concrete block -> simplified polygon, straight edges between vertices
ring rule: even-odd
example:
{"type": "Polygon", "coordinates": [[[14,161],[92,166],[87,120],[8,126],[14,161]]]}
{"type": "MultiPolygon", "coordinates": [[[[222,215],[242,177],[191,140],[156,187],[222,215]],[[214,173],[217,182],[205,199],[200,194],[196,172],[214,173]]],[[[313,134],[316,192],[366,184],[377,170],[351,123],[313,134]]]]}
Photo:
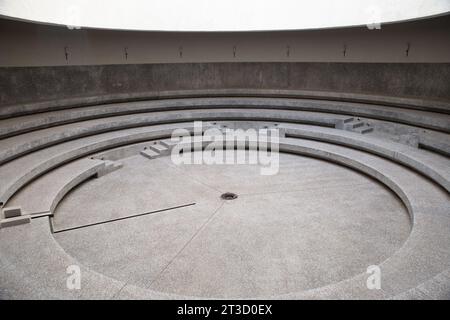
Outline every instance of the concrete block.
{"type": "Polygon", "coordinates": [[[177,144],[178,142],[173,141],[170,139],[166,139],[168,140],[161,140],[159,143],[169,149],[170,148],[171,148],[177,144]]]}
{"type": "Polygon", "coordinates": [[[349,123],[354,121],[354,118],[352,117],[348,118],[343,120],[344,123],[349,123]]]}
{"type": "Polygon", "coordinates": [[[151,149],[151,150],[157,152],[158,154],[162,154],[168,151],[168,149],[167,147],[162,145],[163,144],[156,143],[158,144],[154,144],[148,147],[151,149]]]}
{"type": "Polygon", "coordinates": [[[368,133],[373,131],[373,128],[371,127],[365,126],[367,127],[358,128],[356,131],[361,133],[362,134],[368,133]]]}
{"type": "Polygon", "coordinates": [[[123,165],[121,162],[116,162],[108,160],[105,160],[105,165],[98,171],[97,176],[98,178],[103,176],[116,170],[120,169],[123,165]]]}
{"type": "MultiPolygon", "coordinates": [[[[335,128],[336,129],[343,130],[344,128],[345,121],[349,119],[338,119],[337,121],[336,119],[335,128]]],[[[349,118],[352,119],[353,121],[353,118],[349,118]]]]}
{"type": "Polygon", "coordinates": [[[364,123],[362,122],[357,122],[352,124],[351,123],[352,128],[358,128],[364,126],[364,123]]]}
{"type": "Polygon", "coordinates": [[[15,226],[30,223],[31,221],[31,217],[27,215],[28,216],[21,216],[5,219],[1,220],[0,223],[0,227],[3,228],[15,226]]]}
{"type": "Polygon", "coordinates": [[[354,131],[353,123],[347,123],[349,124],[344,124],[344,128],[343,129],[347,131],[354,131]]]}
{"type": "MultiPolygon", "coordinates": [[[[177,123],[178,124],[166,124],[148,128],[131,128],[127,130],[118,132],[110,132],[100,135],[89,136],[72,141],[70,141],[46,148],[46,152],[47,160],[43,162],[41,157],[37,156],[33,153],[26,157],[20,158],[2,165],[0,172],[0,202],[6,203],[15,192],[32,180],[65,162],[84,156],[115,146],[147,140],[153,140],[168,136],[177,128],[188,128],[192,131],[190,122],[187,127],[177,123]],[[29,170],[23,170],[24,167],[29,168],[29,170]],[[67,145],[67,149],[62,147],[67,145]]],[[[50,143],[57,134],[54,133],[52,128],[53,133],[50,137],[43,139],[50,143]]],[[[63,128],[66,130],[61,134],[67,133],[67,128],[63,128]]],[[[26,145],[36,143],[31,141],[26,145]]],[[[79,130],[86,130],[80,127],[79,130]]]]}
{"type": "Polygon", "coordinates": [[[21,207],[8,207],[3,209],[3,214],[5,219],[10,218],[21,216],[22,212],[21,211],[21,207]]]}
{"type": "Polygon", "coordinates": [[[160,156],[159,153],[155,152],[156,151],[145,149],[147,150],[143,150],[139,153],[142,155],[147,158],[152,159],[156,158],[156,157],[160,156]]]}

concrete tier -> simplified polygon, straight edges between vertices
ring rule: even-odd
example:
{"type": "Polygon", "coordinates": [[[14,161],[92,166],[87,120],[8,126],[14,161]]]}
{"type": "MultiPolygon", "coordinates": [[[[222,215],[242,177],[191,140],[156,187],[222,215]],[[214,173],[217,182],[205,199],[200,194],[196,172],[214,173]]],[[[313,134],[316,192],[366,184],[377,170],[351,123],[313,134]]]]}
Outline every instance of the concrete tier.
{"type": "Polygon", "coordinates": [[[344,115],[325,114],[314,112],[301,112],[282,110],[277,111],[273,110],[265,110],[217,109],[212,112],[208,110],[196,110],[174,111],[147,113],[128,115],[79,122],[23,134],[2,140],[2,150],[0,154],[0,163],[3,163],[16,157],[47,146],[90,135],[94,135],[106,132],[124,129],[162,124],[167,123],[184,122],[198,120],[214,120],[218,119],[225,120],[234,119],[272,121],[281,121],[302,123],[319,125],[323,126],[334,127],[337,119],[344,119],[348,117],[344,115]]]}
{"type": "MultiPolygon", "coordinates": [[[[63,143],[31,153],[3,165],[0,171],[0,176],[5,183],[1,186],[2,195],[0,199],[4,203],[21,187],[36,177],[66,161],[118,145],[128,144],[139,141],[168,137],[178,125],[160,125],[151,129],[139,128],[115,131],[82,138],[63,143]],[[30,168],[30,171],[23,176],[23,168],[30,168]],[[158,131],[159,128],[166,131],[158,131]]],[[[318,126],[308,138],[329,140],[332,135],[335,142],[343,143],[388,156],[412,167],[435,180],[448,190],[449,187],[447,169],[449,165],[446,158],[409,147],[402,144],[380,140],[375,138],[367,139],[358,134],[340,130],[321,130],[318,126]],[[340,142],[336,137],[341,138],[340,142]]],[[[302,134],[307,135],[303,129],[302,134]]]]}
{"type": "Polygon", "coordinates": [[[21,206],[24,214],[53,213],[60,200],[73,188],[87,179],[97,174],[105,168],[105,162],[97,159],[80,159],[55,169],[38,178],[27,185],[14,195],[12,199],[8,201],[8,205],[15,206],[13,205],[21,206]]]}
{"type": "Polygon", "coordinates": [[[77,108],[61,111],[44,112],[31,115],[0,120],[0,139],[10,136],[39,129],[86,120],[130,114],[162,111],[204,109],[219,109],[223,108],[264,109],[307,111],[349,115],[374,119],[379,119],[447,132],[450,132],[450,115],[443,115],[428,111],[413,110],[406,108],[391,107],[383,105],[379,105],[343,102],[285,98],[237,97],[225,97],[221,98],[172,99],[167,100],[118,103],[77,108]]]}
{"type": "MultiPolygon", "coordinates": [[[[2,183],[0,186],[0,202],[4,205],[13,194],[26,184],[48,171],[57,167],[66,162],[106,149],[135,142],[161,138],[169,137],[174,129],[184,127],[179,124],[177,125],[165,125],[155,126],[148,128],[138,128],[121,131],[116,131],[83,138],[71,141],[40,150],[14,160],[3,165],[0,170],[0,179],[2,183]]],[[[188,124],[185,126],[188,130],[192,124],[188,124]]]]}
{"type": "MultiPolygon", "coordinates": [[[[360,171],[380,181],[396,193],[404,203],[410,213],[413,225],[409,238],[399,250],[379,265],[382,271],[384,284],[381,290],[368,290],[366,286],[367,273],[361,274],[343,281],[314,289],[275,296],[269,296],[266,298],[354,298],[373,299],[392,298],[419,288],[417,292],[423,292],[425,287],[435,293],[448,287],[449,279],[442,276],[450,266],[450,236],[448,232],[450,225],[449,198],[448,193],[419,174],[385,158],[350,148],[321,142],[294,138],[281,138],[280,151],[310,156],[328,160],[360,171]]],[[[2,297],[15,298],[62,298],[180,298],[184,297],[159,292],[149,289],[141,288],[108,278],[82,266],[85,284],[84,290],[67,290],[65,285],[66,269],[69,265],[80,264],[65,253],[51,237],[47,218],[34,219],[31,224],[0,230],[0,247],[2,263],[0,278],[2,297]],[[11,246],[10,243],[20,243],[20,246],[11,246]]]]}

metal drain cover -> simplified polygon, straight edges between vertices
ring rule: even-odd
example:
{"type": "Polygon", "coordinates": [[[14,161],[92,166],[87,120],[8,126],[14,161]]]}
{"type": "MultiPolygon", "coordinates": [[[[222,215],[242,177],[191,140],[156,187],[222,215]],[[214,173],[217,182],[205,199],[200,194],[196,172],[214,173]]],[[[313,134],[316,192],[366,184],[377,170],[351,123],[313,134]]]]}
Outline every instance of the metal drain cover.
{"type": "Polygon", "coordinates": [[[238,195],[234,193],[228,192],[227,192],[223,194],[222,193],[221,198],[224,200],[233,200],[239,197],[238,196],[238,195]]]}

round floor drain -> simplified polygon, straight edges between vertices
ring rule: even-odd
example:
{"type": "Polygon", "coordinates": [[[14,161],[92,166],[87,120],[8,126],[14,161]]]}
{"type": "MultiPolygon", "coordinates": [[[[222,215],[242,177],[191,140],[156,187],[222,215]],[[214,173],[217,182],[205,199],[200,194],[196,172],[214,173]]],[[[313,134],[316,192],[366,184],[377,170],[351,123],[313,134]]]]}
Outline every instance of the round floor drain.
{"type": "Polygon", "coordinates": [[[221,197],[222,199],[227,200],[233,200],[237,198],[238,197],[237,194],[229,192],[222,194],[221,197]]]}

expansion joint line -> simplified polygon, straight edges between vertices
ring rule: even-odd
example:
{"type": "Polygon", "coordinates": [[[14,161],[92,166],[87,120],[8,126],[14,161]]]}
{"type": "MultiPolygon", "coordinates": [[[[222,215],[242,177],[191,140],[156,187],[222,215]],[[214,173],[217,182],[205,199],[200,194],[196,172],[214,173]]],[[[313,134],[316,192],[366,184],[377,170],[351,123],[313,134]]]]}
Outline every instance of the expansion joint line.
{"type": "MultiPolygon", "coordinates": [[[[58,233],[70,231],[89,227],[108,223],[124,220],[138,217],[153,214],[181,208],[192,206],[196,204],[197,203],[189,203],[187,204],[180,205],[178,206],[170,207],[143,213],[131,215],[129,216],[112,219],[93,223],[80,226],[73,227],[59,230],[52,230],[53,233],[58,233]]],[[[52,217],[49,218],[52,219],[52,217]]]]}
{"type": "Polygon", "coordinates": [[[150,284],[149,289],[160,277],[168,268],[174,261],[184,250],[197,236],[206,226],[216,215],[220,210],[224,204],[224,202],[223,201],[220,205],[213,213],[196,231],[193,235],[183,246],[175,255],[166,265],[158,274],[150,284]]]}

